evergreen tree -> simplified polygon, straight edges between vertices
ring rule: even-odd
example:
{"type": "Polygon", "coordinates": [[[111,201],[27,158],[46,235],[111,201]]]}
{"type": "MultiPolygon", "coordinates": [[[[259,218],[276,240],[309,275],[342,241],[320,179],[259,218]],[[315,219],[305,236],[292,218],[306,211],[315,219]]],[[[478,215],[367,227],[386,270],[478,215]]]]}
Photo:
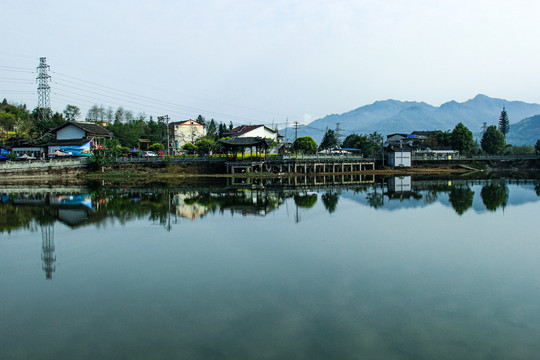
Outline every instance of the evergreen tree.
{"type": "Polygon", "coordinates": [[[504,106],[500,116],[498,126],[499,131],[505,136],[509,131],[510,126],[509,124],[509,120],[504,106]]]}
{"type": "Polygon", "coordinates": [[[212,139],[216,139],[217,135],[217,130],[216,125],[214,119],[211,119],[209,126],[208,124],[207,132],[207,136],[211,137],[212,139]]]}
{"type": "Polygon", "coordinates": [[[319,147],[320,150],[332,149],[337,147],[339,145],[337,137],[335,131],[331,129],[327,129],[326,133],[324,134],[323,138],[319,147]]]}

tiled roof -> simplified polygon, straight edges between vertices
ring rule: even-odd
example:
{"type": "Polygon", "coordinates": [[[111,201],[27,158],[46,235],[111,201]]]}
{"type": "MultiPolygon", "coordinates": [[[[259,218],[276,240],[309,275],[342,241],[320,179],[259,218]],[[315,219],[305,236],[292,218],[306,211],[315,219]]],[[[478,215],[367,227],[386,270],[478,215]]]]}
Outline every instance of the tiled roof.
{"type": "Polygon", "coordinates": [[[276,131],[273,130],[269,128],[264,125],[242,125],[234,128],[228,132],[224,133],[224,136],[239,136],[261,127],[265,127],[266,129],[271,131],[275,133],[276,131]]]}
{"type": "Polygon", "coordinates": [[[55,133],[61,129],[69,125],[75,126],[81,129],[87,133],[87,136],[112,136],[112,133],[105,128],[99,125],[93,123],[85,122],[79,122],[71,121],[73,122],[68,122],[52,130],[51,132],[55,133]]]}
{"type": "Polygon", "coordinates": [[[178,125],[185,125],[183,124],[190,125],[185,123],[190,122],[196,123],[192,125],[201,125],[201,126],[203,125],[195,120],[189,119],[190,120],[186,120],[174,122],[169,123],[169,127],[175,126],[178,125]]]}

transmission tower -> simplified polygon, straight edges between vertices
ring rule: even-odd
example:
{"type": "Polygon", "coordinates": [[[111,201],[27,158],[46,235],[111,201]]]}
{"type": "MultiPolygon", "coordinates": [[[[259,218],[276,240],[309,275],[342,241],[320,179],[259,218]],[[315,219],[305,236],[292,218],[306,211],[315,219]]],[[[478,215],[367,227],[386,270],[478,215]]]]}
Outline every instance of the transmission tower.
{"type": "Polygon", "coordinates": [[[48,71],[50,68],[46,63],[46,57],[41,57],[39,65],[37,68],[38,75],[36,79],[38,84],[37,92],[38,94],[38,110],[39,121],[43,121],[47,117],[50,112],[50,90],[49,81],[51,77],[48,75],[48,71]]]}
{"type": "Polygon", "coordinates": [[[42,268],[45,272],[46,276],[46,279],[52,279],[52,274],[55,270],[55,265],[56,257],[54,253],[55,249],[54,238],[54,229],[52,224],[47,225],[41,225],[42,239],[42,253],[41,257],[43,262],[42,268]]]}
{"type": "Polygon", "coordinates": [[[338,145],[338,149],[342,148],[341,147],[342,142],[341,139],[342,136],[341,133],[343,131],[340,127],[340,122],[336,123],[336,130],[335,128],[336,137],[338,145]]]}

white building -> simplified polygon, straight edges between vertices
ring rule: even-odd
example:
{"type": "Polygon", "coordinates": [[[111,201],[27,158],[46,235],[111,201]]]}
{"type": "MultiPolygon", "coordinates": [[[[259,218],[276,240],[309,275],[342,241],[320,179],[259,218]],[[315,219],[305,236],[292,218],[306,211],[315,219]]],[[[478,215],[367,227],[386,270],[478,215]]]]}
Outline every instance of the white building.
{"type": "Polygon", "coordinates": [[[264,125],[243,125],[233,128],[231,131],[224,133],[224,136],[233,138],[236,137],[259,137],[265,139],[270,139],[273,141],[278,142],[279,135],[278,132],[269,128],[264,125]]]}
{"type": "Polygon", "coordinates": [[[185,144],[190,143],[194,144],[196,142],[206,135],[206,128],[200,123],[192,119],[182,121],[169,123],[170,149],[175,153],[180,152],[185,144]]]}

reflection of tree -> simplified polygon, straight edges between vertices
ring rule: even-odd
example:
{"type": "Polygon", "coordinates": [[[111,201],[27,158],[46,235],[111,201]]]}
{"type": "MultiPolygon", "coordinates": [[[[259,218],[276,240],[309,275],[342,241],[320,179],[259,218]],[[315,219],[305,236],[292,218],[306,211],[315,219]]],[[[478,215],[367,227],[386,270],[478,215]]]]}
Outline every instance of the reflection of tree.
{"type": "Polygon", "coordinates": [[[455,186],[451,188],[449,196],[449,200],[452,206],[457,214],[461,215],[465,212],[472,206],[473,202],[474,192],[468,187],[455,187],[455,186]]]}
{"type": "Polygon", "coordinates": [[[339,196],[337,193],[327,192],[321,196],[321,198],[325,207],[329,213],[331,213],[335,212],[339,198],[339,196]]]}
{"type": "Polygon", "coordinates": [[[497,208],[505,205],[506,201],[507,195],[506,187],[502,184],[491,184],[483,186],[481,193],[481,197],[487,209],[491,211],[496,211],[497,208]]]}
{"type": "Polygon", "coordinates": [[[425,194],[424,199],[424,203],[427,204],[431,204],[437,201],[438,197],[438,192],[434,190],[430,190],[425,194]]]}
{"type": "Polygon", "coordinates": [[[377,208],[382,207],[384,204],[384,197],[383,193],[379,193],[375,191],[374,191],[367,194],[366,199],[367,199],[370,206],[370,207],[377,208]]]}
{"type": "Polygon", "coordinates": [[[535,187],[535,191],[537,196],[540,196],[540,183],[538,184],[536,184],[535,187]]]}
{"type": "Polygon", "coordinates": [[[311,208],[314,206],[318,199],[317,194],[309,194],[311,195],[305,194],[306,195],[295,194],[294,197],[295,204],[299,207],[306,208],[311,208]]]}

